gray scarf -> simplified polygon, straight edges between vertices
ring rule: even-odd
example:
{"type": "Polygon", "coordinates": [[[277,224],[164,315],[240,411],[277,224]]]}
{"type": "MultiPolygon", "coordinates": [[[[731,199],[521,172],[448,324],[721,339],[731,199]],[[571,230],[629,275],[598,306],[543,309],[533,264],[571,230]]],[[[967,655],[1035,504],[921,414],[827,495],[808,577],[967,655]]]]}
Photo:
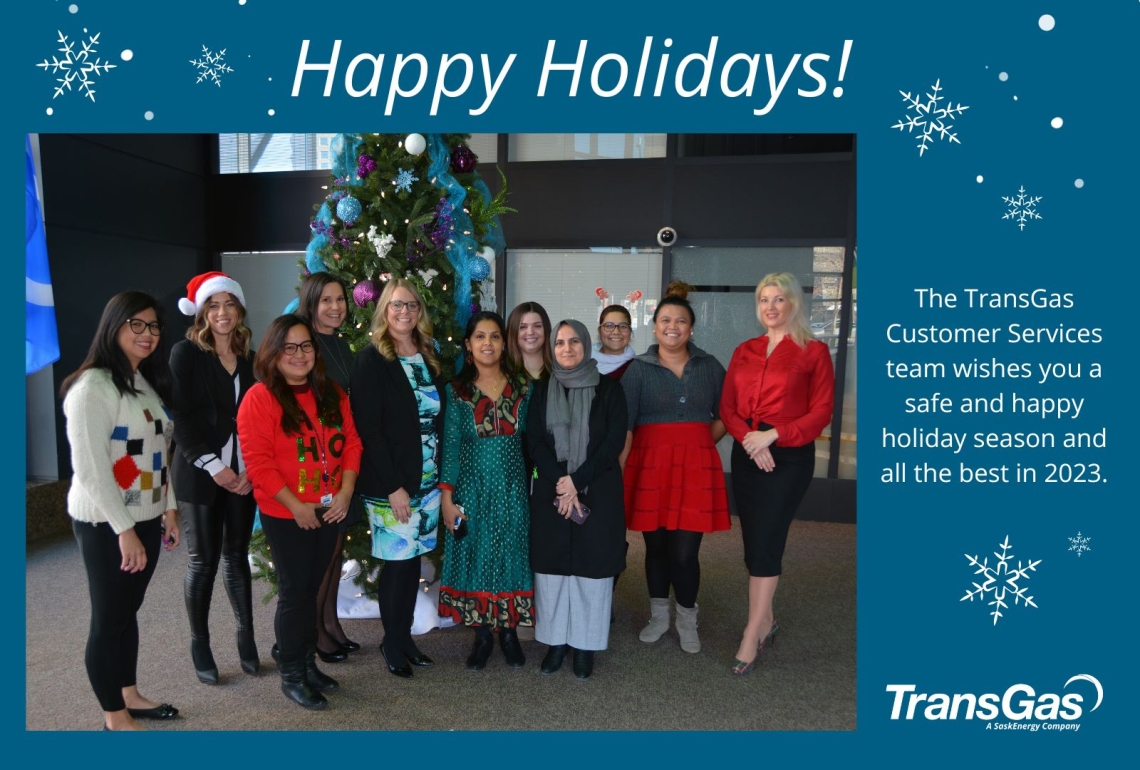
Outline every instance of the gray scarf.
{"type": "Polygon", "coordinates": [[[572,473],[585,461],[589,440],[589,415],[596,388],[600,379],[596,361],[588,356],[592,344],[588,330],[576,320],[563,320],[554,327],[549,344],[553,355],[558,331],[564,326],[570,326],[583,345],[583,360],[575,367],[568,369],[562,366],[554,355],[552,375],[549,381],[546,415],[547,428],[553,437],[557,460],[566,461],[568,473],[572,473]]]}

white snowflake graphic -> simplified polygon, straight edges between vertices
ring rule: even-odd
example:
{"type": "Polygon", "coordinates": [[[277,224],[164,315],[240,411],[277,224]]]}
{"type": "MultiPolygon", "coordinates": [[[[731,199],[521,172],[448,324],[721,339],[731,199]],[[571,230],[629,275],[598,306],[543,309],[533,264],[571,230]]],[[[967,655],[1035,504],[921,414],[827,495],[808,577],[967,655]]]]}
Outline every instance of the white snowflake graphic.
{"type": "Polygon", "coordinates": [[[1075,551],[1079,559],[1083,552],[1091,552],[1091,548],[1087,545],[1091,542],[1091,537],[1083,536],[1079,530],[1075,537],[1068,538],[1070,545],[1067,551],[1075,551]]]}
{"type": "MultiPolygon", "coordinates": [[[[102,61],[97,55],[97,47],[101,33],[89,35],[86,41],[71,41],[68,36],[57,30],[59,46],[57,50],[63,54],[63,58],[53,55],[50,61],[45,57],[44,61],[35,65],[54,74],[63,74],[56,80],[59,84],[55,89],[53,99],[57,98],[75,87],[94,102],[96,92],[93,86],[93,78],[106,73],[118,65],[102,61]]],[[[88,34],[86,27],[83,34],[88,34]]]]}
{"type": "Polygon", "coordinates": [[[1027,587],[1019,585],[1019,581],[1030,579],[1029,572],[1035,571],[1041,560],[1029,561],[1023,565],[1019,559],[1015,570],[1010,563],[1014,555],[1009,552],[1010,546],[1008,534],[1000,547],[1002,553],[994,552],[998,560],[992,568],[988,563],[988,556],[980,561],[977,556],[965,555],[971,566],[977,568],[974,575],[985,575],[983,583],[973,582],[974,589],[967,591],[960,601],[977,599],[984,600],[992,593],[992,600],[987,603],[994,608],[990,614],[994,619],[994,626],[1002,615],[1001,609],[1008,609],[1007,598],[1012,595],[1015,606],[1019,600],[1031,607],[1037,608],[1032,596],[1027,595],[1027,587]]]}
{"type": "Polygon", "coordinates": [[[392,183],[398,191],[410,192],[412,184],[420,179],[413,175],[410,170],[401,169],[397,177],[392,183]]]}
{"type": "Polygon", "coordinates": [[[1042,200],[1042,196],[1026,196],[1024,186],[1020,186],[1017,196],[1001,196],[1009,209],[1002,219],[1011,219],[1017,221],[1020,229],[1024,231],[1025,223],[1029,220],[1034,219],[1038,220],[1042,219],[1036,208],[1037,204],[1042,200]]]}
{"type": "Polygon", "coordinates": [[[969,106],[961,104],[953,105],[948,101],[944,106],[938,103],[947,98],[939,93],[942,89],[938,79],[924,102],[919,93],[913,94],[899,90],[904,102],[908,104],[907,110],[908,114],[891,127],[912,134],[920,130],[921,137],[917,145],[920,157],[931,146],[936,134],[938,139],[961,144],[953,130],[953,123],[969,106]]]}
{"type": "Polygon", "coordinates": [[[198,69],[197,83],[209,80],[221,88],[221,75],[234,72],[233,68],[223,61],[227,50],[223,48],[219,53],[212,52],[203,44],[201,58],[190,60],[190,64],[198,69]]]}

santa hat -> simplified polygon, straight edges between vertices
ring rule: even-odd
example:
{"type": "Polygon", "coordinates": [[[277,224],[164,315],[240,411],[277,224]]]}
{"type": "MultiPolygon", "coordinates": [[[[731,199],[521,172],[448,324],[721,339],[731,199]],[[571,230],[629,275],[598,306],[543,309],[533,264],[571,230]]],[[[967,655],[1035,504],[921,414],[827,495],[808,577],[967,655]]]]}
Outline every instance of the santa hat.
{"type": "Polygon", "coordinates": [[[244,294],[241,287],[236,281],[224,273],[215,271],[204,273],[193,278],[187,285],[187,297],[181,298],[178,303],[179,311],[188,316],[195,316],[201,309],[211,296],[220,292],[227,292],[234,296],[244,308],[245,304],[244,294]]]}

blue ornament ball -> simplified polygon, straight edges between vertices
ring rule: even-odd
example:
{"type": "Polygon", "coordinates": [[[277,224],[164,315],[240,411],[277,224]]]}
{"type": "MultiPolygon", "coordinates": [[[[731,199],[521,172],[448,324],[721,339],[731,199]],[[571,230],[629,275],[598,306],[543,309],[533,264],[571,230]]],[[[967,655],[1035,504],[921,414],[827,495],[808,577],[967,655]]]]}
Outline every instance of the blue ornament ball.
{"type": "Polygon", "coordinates": [[[490,266],[487,260],[482,257],[474,257],[471,262],[471,279],[477,281],[482,281],[488,278],[490,274],[490,266]]]}
{"type": "Polygon", "coordinates": [[[362,209],[360,201],[351,196],[346,196],[337,203],[337,216],[344,222],[350,224],[356,222],[360,216],[362,209]]]}

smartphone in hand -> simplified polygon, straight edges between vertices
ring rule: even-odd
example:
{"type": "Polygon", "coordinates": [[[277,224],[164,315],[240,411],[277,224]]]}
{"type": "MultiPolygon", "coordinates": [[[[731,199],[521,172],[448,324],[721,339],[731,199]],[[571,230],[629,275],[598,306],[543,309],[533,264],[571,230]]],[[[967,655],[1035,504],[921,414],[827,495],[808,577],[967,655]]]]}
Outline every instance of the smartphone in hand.
{"type": "MultiPolygon", "coordinates": [[[[463,539],[469,532],[465,518],[457,518],[452,533],[453,537],[457,540],[463,539]]],[[[457,506],[460,513],[466,515],[463,506],[457,506]]]]}

